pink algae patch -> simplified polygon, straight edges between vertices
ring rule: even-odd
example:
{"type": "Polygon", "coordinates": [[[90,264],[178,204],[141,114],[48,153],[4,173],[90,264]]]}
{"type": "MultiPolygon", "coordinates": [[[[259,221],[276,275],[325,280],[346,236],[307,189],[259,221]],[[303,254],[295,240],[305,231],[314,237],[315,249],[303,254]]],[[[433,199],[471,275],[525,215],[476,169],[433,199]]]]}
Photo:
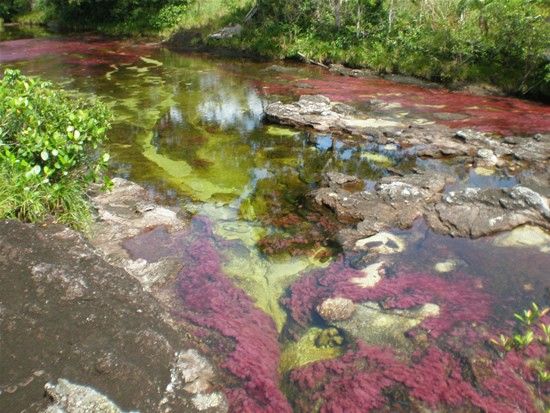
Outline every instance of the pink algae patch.
{"type": "Polygon", "coordinates": [[[0,63],[6,63],[24,60],[31,60],[49,56],[61,56],[69,63],[79,65],[120,64],[125,63],[129,64],[137,61],[140,56],[151,51],[153,46],[141,44],[135,44],[125,41],[107,40],[97,37],[88,36],[81,39],[24,39],[0,42],[0,63]]]}
{"type": "Polygon", "coordinates": [[[325,269],[317,271],[304,276],[291,286],[289,296],[283,300],[294,320],[300,325],[304,326],[310,323],[315,307],[327,298],[334,297],[348,298],[356,302],[369,301],[378,301],[386,308],[405,309],[433,302],[441,307],[440,316],[427,318],[421,325],[436,338],[460,323],[483,322],[490,314],[490,297],[476,285],[476,279],[466,276],[459,276],[451,280],[425,274],[405,273],[385,278],[373,288],[361,288],[349,280],[353,278],[364,276],[362,272],[348,267],[342,262],[338,262],[325,269]]]}
{"type": "MultiPolygon", "coordinates": [[[[257,308],[245,292],[235,286],[222,270],[222,262],[217,248],[224,248],[228,242],[216,239],[206,219],[195,218],[191,230],[171,234],[161,227],[125,242],[125,247],[134,258],[142,258],[153,263],[166,256],[178,257],[182,260],[183,268],[179,275],[176,289],[181,301],[181,307],[173,310],[178,316],[199,326],[216,332],[234,341],[234,348],[230,350],[221,366],[241,381],[242,385],[229,387],[224,390],[230,405],[230,411],[251,413],[262,412],[291,412],[290,406],[278,386],[279,381],[278,368],[280,353],[275,325],[270,317],[257,308]]],[[[228,353],[226,348],[214,349],[222,354],[228,353]]]]}
{"type": "Polygon", "coordinates": [[[336,101],[359,104],[375,99],[388,103],[401,105],[394,111],[401,112],[409,112],[414,115],[454,128],[473,128],[483,131],[506,135],[511,134],[530,134],[550,132],[550,106],[510,97],[477,96],[462,92],[454,92],[444,89],[432,89],[419,86],[399,83],[384,79],[371,78],[365,79],[338,76],[325,73],[314,79],[297,79],[290,76],[279,76],[281,83],[262,83],[263,89],[266,93],[289,93],[297,96],[305,94],[322,94],[336,101]],[[448,116],[448,120],[441,116],[450,114],[459,116],[448,116]]]}
{"type": "Polygon", "coordinates": [[[419,402],[433,409],[444,406],[469,408],[476,407],[490,413],[537,412],[530,389],[505,360],[488,365],[486,373],[489,378],[475,385],[464,377],[462,367],[453,355],[433,346],[416,355],[412,362],[408,363],[398,359],[392,350],[369,346],[359,342],[356,349],[335,360],[318,362],[296,370],[291,373],[290,379],[303,393],[296,403],[304,411],[314,403],[321,403],[320,413],[332,413],[341,412],[352,413],[367,412],[386,406],[390,392],[404,389],[408,394],[408,403],[418,405],[419,402]]]}

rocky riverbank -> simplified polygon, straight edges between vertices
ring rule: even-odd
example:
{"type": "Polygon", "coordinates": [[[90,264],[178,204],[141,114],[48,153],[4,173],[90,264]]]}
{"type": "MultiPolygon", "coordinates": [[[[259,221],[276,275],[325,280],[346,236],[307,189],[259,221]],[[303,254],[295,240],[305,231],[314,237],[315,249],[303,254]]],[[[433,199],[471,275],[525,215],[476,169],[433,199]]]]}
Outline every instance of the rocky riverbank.
{"type": "Polygon", "coordinates": [[[547,197],[550,192],[550,135],[518,136],[502,136],[470,130],[454,130],[436,123],[404,116],[398,109],[373,101],[369,111],[360,111],[349,105],[331,100],[321,95],[304,95],[295,103],[276,102],[267,106],[266,113],[268,121],[313,130],[309,133],[313,144],[319,135],[329,134],[333,140],[339,139],[351,147],[369,148],[365,155],[388,168],[389,174],[366,189],[362,189],[363,181],[356,177],[335,173],[327,173],[321,187],[310,194],[314,202],[335,212],[340,221],[349,225],[337,234],[338,242],[347,250],[365,250],[381,244],[380,233],[394,228],[407,229],[419,218],[423,218],[431,229],[440,234],[476,238],[511,230],[523,225],[534,225],[546,230],[550,229],[550,211],[547,197]],[[391,168],[392,158],[434,159],[451,166],[458,165],[480,176],[503,174],[516,180],[516,184],[505,188],[468,185],[453,189],[457,176],[445,172],[416,168],[405,174],[391,168]]]}
{"type": "Polygon", "coordinates": [[[220,375],[210,357],[205,355],[200,343],[194,339],[193,327],[174,317],[168,310],[174,296],[167,293],[172,286],[166,279],[175,276],[178,270],[168,264],[148,266],[146,262],[129,260],[120,246],[122,239],[155,226],[175,229],[185,227],[185,222],[177,217],[177,213],[150,202],[144,188],[117,178],[113,192],[93,197],[99,216],[91,235],[93,246],[81,235],[64,227],[54,225],[42,227],[11,221],[0,222],[0,334],[2,341],[0,356],[0,411],[56,412],[81,413],[94,411],[109,412],[135,411],[176,412],[225,412],[228,408],[225,395],[221,392],[220,375]]]}

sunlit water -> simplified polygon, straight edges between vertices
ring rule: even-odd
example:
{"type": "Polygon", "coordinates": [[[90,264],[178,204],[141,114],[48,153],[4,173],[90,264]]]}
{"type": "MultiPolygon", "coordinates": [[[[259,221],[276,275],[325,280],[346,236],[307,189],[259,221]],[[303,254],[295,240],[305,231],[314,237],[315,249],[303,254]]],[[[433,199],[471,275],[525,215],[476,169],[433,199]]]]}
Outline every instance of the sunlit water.
{"type": "MultiPolygon", "coordinates": [[[[18,67],[24,72],[58,82],[68,89],[98,95],[113,108],[115,116],[108,146],[113,160],[111,165],[113,174],[133,180],[149,189],[161,202],[178,205],[198,217],[205,217],[212,223],[214,234],[220,238],[237,241],[240,247],[224,253],[224,271],[264,311],[275,321],[282,349],[291,347],[294,337],[286,332],[287,310],[279,303],[288,287],[309,270],[325,267],[338,256],[338,248],[328,239],[312,247],[309,254],[267,256],[258,249],[258,242],[268,234],[296,236],[296,230],[275,225],[273,221],[294,212],[305,222],[309,208],[306,194],[319,185],[324,171],[338,171],[362,177],[368,186],[388,173],[388,167],[407,172],[415,168],[450,172],[459,179],[450,189],[470,186],[513,186],[517,181],[515,177],[496,176],[484,177],[452,163],[416,159],[372,145],[348,145],[328,135],[317,135],[265,124],[262,113],[269,99],[266,93],[277,92],[282,99],[289,99],[308,82],[314,85],[327,81],[318,69],[292,65],[282,74],[267,69],[270,65],[236,60],[222,60],[206,56],[177,54],[157,47],[119,42],[69,39],[62,43],[54,40],[35,43],[26,40],[19,44],[10,41],[0,46],[0,67],[18,67]],[[292,82],[299,82],[301,86],[292,88],[292,82]]],[[[406,251],[392,259],[392,267],[443,277],[433,270],[436,263],[452,260],[457,264],[456,272],[472,275],[494,299],[490,324],[496,327],[533,301],[548,302],[550,256],[534,248],[505,248],[494,246],[491,239],[471,240],[450,238],[431,233],[419,222],[411,231],[394,231],[407,242],[406,251]]],[[[317,357],[324,358],[337,356],[337,350],[317,357]]],[[[21,37],[15,32],[11,37],[4,33],[0,40],[21,37]]],[[[359,94],[352,103],[361,106],[359,94]]],[[[534,104],[532,117],[541,109],[534,104]]],[[[294,392],[285,384],[287,394],[294,392]]],[[[324,328],[318,319],[314,325],[324,328]]],[[[446,278],[453,279],[453,271],[446,278]]]]}

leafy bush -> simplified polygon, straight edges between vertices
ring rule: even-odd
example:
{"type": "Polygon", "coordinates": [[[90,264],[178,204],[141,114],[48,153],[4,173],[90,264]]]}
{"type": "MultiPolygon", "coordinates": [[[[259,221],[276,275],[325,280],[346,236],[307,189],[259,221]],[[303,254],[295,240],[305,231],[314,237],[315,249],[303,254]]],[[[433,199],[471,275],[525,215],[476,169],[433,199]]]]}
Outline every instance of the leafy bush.
{"type": "Polygon", "coordinates": [[[76,98],[46,82],[21,75],[18,71],[6,70],[3,78],[0,82],[0,173],[2,181],[0,185],[0,217],[9,217],[36,222],[50,214],[76,227],[83,227],[88,213],[85,200],[85,189],[100,177],[109,159],[109,155],[100,151],[99,146],[104,140],[110,124],[110,114],[105,105],[76,98]]]}
{"type": "Polygon", "coordinates": [[[0,20],[10,21],[17,15],[26,12],[30,11],[31,7],[31,0],[0,0],[0,20]]]}

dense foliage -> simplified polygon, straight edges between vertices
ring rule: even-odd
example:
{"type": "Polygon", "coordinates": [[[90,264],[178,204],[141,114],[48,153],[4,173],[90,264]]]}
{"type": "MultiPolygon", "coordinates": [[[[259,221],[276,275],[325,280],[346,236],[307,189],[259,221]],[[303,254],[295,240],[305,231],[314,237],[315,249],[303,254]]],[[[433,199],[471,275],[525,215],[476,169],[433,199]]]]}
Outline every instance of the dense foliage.
{"type": "Polygon", "coordinates": [[[28,0],[2,0],[0,3],[0,20],[11,21],[16,15],[30,11],[31,7],[31,2],[28,0]]]}
{"type": "Polygon", "coordinates": [[[366,66],[382,72],[398,72],[444,82],[481,81],[495,83],[508,92],[548,96],[550,92],[550,69],[547,53],[550,36],[550,5],[543,0],[332,0],[291,0],[283,3],[272,0],[259,0],[259,12],[255,26],[245,40],[247,46],[284,56],[300,55],[324,62],[341,62],[353,66],[366,66]]]}
{"type": "Polygon", "coordinates": [[[102,0],[99,7],[97,0],[42,0],[42,7],[47,11],[47,18],[53,20],[62,28],[75,29],[97,29],[109,31],[116,31],[122,33],[132,33],[136,34],[142,31],[160,30],[176,24],[179,17],[186,12],[188,0],[102,0]]]}
{"type": "Polygon", "coordinates": [[[109,126],[110,114],[106,107],[99,103],[77,99],[47,82],[21,75],[18,71],[6,70],[0,86],[0,218],[9,217],[32,221],[42,220],[49,215],[77,227],[85,226],[89,213],[84,193],[89,185],[100,177],[109,159],[108,153],[101,153],[99,146],[104,140],[109,126]]]}
{"type": "MultiPolygon", "coordinates": [[[[169,34],[178,30],[186,31],[185,41],[198,42],[202,41],[220,43],[208,38],[209,34],[227,23],[245,22],[245,16],[255,5],[257,12],[248,16],[242,36],[221,42],[226,46],[277,58],[294,57],[328,63],[342,63],[354,67],[366,67],[382,73],[402,73],[458,86],[472,82],[495,84],[508,93],[546,99],[550,98],[550,60],[548,52],[550,41],[550,3],[546,0],[290,0],[282,2],[274,0],[111,0],[41,0],[36,3],[48,21],[55,21],[62,27],[74,29],[90,29],[117,34],[169,34]]],[[[7,0],[7,4],[24,2],[24,0],[7,0]]]]}

